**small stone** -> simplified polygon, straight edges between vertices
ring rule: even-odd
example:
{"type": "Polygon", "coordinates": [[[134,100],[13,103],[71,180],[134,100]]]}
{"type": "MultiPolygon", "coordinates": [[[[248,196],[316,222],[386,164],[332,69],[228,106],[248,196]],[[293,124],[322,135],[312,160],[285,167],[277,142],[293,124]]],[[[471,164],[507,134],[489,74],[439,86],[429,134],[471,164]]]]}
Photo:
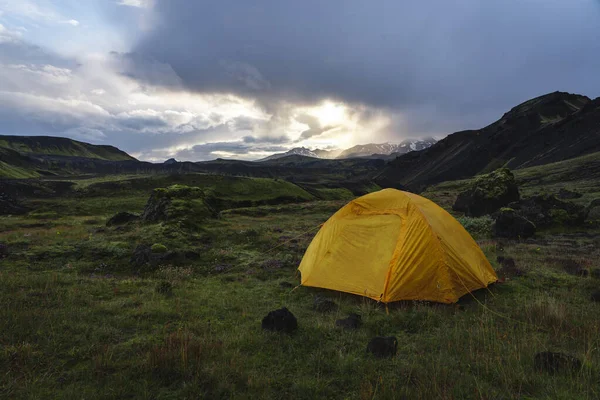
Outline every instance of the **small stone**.
{"type": "Polygon", "coordinates": [[[367,346],[367,351],[375,356],[375,357],[380,358],[393,357],[397,352],[397,345],[398,343],[396,337],[375,337],[371,339],[367,346]]]}
{"type": "Polygon", "coordinates": [[[595,290],[591,295],[591,297],[590,297],[593,302],[600,302],[600,290],[595,290]]]}
{"type": "Polygon", "coordinates": [[[288,282],[283,281],[285,282],[280,282],[279,285],[281,288],[293,288],[294,286],[294,285],[288,282]]]}
{"type": "Polygon", "coordinates": [[[294,332],[298,327],[297,320],[295,316],[284,306],[283,308],[269,312],[268,315],[263,318],[262,323],[262,329],[272,331],[290,333],[294,332]]]}

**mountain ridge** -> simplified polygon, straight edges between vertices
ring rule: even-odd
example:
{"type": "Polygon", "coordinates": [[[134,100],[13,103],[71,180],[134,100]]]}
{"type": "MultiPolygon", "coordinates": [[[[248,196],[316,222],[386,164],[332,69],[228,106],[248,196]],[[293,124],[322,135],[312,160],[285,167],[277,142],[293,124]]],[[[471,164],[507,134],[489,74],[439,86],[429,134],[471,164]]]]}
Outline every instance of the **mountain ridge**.
{"type": "Polygon", "coordinates": [[[407,139],[397,144],[383,143],[371,143],[353,146],[347,149],[329,150],[316,149],[312,150],[305,147],[299,147],[291,149],[283,153],[277,153],[256,161],[261,162],[273,160],[294,155],[324,159],[340,159],[365,157],[386,159],[393,155],[395,156],[409,152],[421,150],[428,147],[437,142],[435,138],[426,138],[422,139],[407,139]]]}
{"type": "Polygon", "coordinates": [[[378,183],[394,187],[400,187],[418,191],[429,185],[449,180],[461,179],[488,172],[503,166],[514,169],[551,163],[595,152],[600,150],[600,98],[592,100],[585,96],[563,92],[553,92],[526,101],[512,108],[498,120],[481,129],[461,131],[449,135],[434,145],[422,151],[407,153],[390,162],[376,179],[378,183]]]}
{"type": "Polygon", "coordinates": [[[27,155],[65,156],[78,157],[111,161],[137,161],[136,159],[125,152],[113,146],[107,145],[96,145],[68,138],[49,136],[26,136],[2,135],[0,138],[0,148],[6,148],[27,155]]]}

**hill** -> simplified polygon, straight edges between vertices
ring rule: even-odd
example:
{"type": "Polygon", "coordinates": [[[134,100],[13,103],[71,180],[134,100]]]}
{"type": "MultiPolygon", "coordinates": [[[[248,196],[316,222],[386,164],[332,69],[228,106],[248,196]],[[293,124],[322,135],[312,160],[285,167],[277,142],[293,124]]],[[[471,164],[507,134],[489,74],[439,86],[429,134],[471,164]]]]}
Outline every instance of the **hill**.
{"type": "Polygon", "coordinates": [[[480,173],[488,172],[502,166],[517,169],[541,165],[564,160],[595,152],[600,150],[600,98],[593,101],[584,96],[560,92],[555,92],[522,103],[503,115],[501,119],[482,129],[458,132],[450,135],[429,148],[422,151],[408,153],[391,162],[377,178],[378,183],[385,186],[404,187],[414,190],[420,190],[429,185],[448,180],[468,178],[480,173]]]}
{"type": "Polygon", "coordinates": [[[0,136],[0,148],[9,149],[25,155],[44,156],[61,156],[76,157],[94,159],[109,161],[130,161],[135,159],[123,151],[115,147],[106,145],[94,145],[66,138],[59,137],[39,136],[0,136]]]}

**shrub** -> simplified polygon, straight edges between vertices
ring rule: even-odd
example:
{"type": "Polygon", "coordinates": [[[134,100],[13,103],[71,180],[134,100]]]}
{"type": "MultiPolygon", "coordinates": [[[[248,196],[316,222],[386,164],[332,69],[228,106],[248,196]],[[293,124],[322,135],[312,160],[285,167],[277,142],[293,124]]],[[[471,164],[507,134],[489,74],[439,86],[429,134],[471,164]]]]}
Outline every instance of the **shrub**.
{"type": "Polygon", "coordinates": [[[457,219],[463,226],[471,235],[483,237],[487,237],[491,236],[492,230],[493,220],[490,216],[478,217],[468,217],[464,216],[457,219]]]}

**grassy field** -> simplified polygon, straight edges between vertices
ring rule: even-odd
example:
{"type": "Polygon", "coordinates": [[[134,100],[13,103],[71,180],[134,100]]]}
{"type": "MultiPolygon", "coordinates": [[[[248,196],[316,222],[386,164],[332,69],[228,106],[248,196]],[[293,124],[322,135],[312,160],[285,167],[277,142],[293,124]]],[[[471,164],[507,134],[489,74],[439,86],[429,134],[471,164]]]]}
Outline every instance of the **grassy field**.
{"type": "MultiPolygon", "coordinates": [[[[542,233],[527,242],[498,242],[489,237],[489,220],[462,218],[504,281],[463,299],[456,305],[439,305],[420,302],[390,305],[389,310],[374,301],[330,291],[299,287],[296,268],[319,225],[345,203],[348,192],[323,201],[287,182],[203,176],[79,180],[72,195],[31,198],[27,204],[35,210],[24,216],[0,217],[0,242],[8,247],[8,256],[0,261],[0,398],[194,399],[198,398],[401,399],[595,399],[600,397],[599,354],[600,304],[590,301],[590,294],[600,287],[600,279],[579,276],[577,270],[600,268],[600,232],[592,229],[542,233]],[[136,223],[108,228],[105,221],[118,211],[141,212],[152,188],[174,183],[205,187],[243,208],[228,209],[191,232],[169,223],[149,224],[136,223]],[[533,370],[534,353],[547,350],[565,352],[583,359],[582,369],[552,376],[533,370]],[[186,254],[186,262],[168,262],[141,269],[129,261],[138,244],[161,244],[173,253],[186,254]],[[264,332],[259,325],[268,311],[287,306],[298,318],[299,330],[291,335],[264,332]],[[389,359],[375,359],[364,351],[370,338],[379,335],[398,337],[398,355],[389,359]],[[363,325],[358,331],[342,331],[334,322],[352,312],[362,315],[363,325]],[[314,295],[326,296],[339,304],[339,311],[323,314],[313,309],[314,295]],[[523,277],[501,271],[495,260],[498,255],[514,257],[523,277]],[[271,205],[289,195],[300,202],[271,205]]],[[[462,182],[439,185],[425,194],[447,206],[462,182]]],[[[542,190],[557,183],[534,181],[536,171],[516,176],[527,181],[522,191],[542,190]]]]}

